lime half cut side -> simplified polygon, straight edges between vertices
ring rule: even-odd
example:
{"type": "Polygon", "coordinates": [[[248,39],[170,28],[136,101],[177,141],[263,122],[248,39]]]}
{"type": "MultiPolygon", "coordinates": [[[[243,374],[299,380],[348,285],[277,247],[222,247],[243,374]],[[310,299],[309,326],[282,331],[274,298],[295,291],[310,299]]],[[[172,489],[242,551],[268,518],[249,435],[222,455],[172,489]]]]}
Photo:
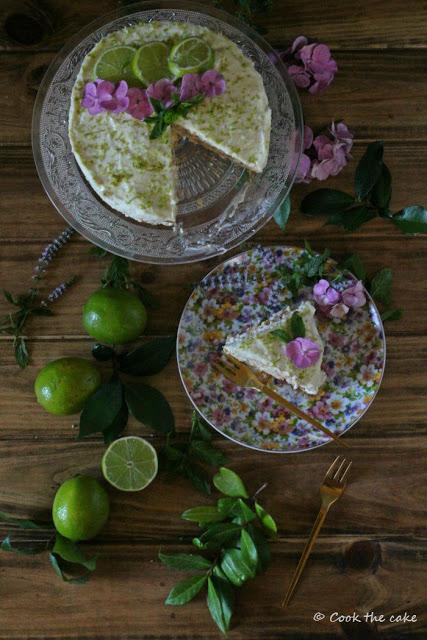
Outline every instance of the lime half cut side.
{"type": "Polygon", "coordinates": [[[147,86],[161,79],[171,77],[171,73],[168,66],[168,61],[169,47],[163,42],[153,41],[143,45],[135,52],[132,62],[132,69],[134,74],[143,84],[147,86]]]}
{"type": "Polygon", "coordinates": [[[142,438],[134,436],[127,436],[119,439],[110,444],[103,457],[102,462],[102,471],[105,478],[111,485],[120,490],[125,491],[140,491],[149,485],[156,476],[158,469],[158,460],[156,451],[151,444],[142,438]]]}
{"type": "Polygon", "coordinates": [[[140,86],[140,82],[134,74],[132,70],[131,64],[135,54],[135,49],[128,46],[118,46],[106,50],[99,58],[95,65],[94,72],[95,79],[107,80],[116,83],[122,80],[126,81],[130,87],[135,86],[140,86]]]}
{"type": "Polygon", "coordinates": [[[189,37],[177,43],[172,49],[169,56],[169,68],[175,78],[179,78],[188,73],[195,73],[205,71],[213,67],[215,60],[213,49],[201,38],[197,37],[189,37]]]}

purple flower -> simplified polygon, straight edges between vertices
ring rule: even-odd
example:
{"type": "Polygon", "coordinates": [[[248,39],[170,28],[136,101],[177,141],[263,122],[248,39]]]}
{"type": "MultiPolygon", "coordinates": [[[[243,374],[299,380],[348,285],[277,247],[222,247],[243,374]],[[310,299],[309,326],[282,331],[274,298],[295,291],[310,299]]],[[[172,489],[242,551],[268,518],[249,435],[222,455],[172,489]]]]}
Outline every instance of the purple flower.
{"type": "Polygon", "coordinates": [[[304,70],[304,68],[298,65],[290,65],[288,68],[288,72],[290,76],[298,88],[309,88],[311,80],[309,73],[304,70]]]}
{"type": "Polygon", "coordinates": [[[347,314],[349,310],[348,306],[341,302],[340,303],[333,305],[328,311],[328,315],[333,318],[341,319],[345,317],[347,314]]]}
{"type": "MultiPolygon", "coordinates": [[[[307,183],[310,182],[311,164],[312,163],[311,159],[307,154],[303,152],[299,161],[298,168],[296,173],[295,182],[299,183],[303,182],[307,183]]],[[[307,150],[312,146],[313,140],[313,131],[309,126],[305,125],[304,126],[303,151],[307,150]]]]}
{"type": "Polygon", "coordinates": [[[226,88],[226,82],[223,76],[214,69],[204,72],[200,79],[201,84],[201,88],[206,97],[213,97],[221,95],[225,92],[226,88]]]}
{"type": "Polygon", "coordinates": [[[335,125],[335,121],[332,121],[330,131],[336,142],[342,144],[345,151],[346,155],[349,155],[353,145],[353,134],[348,128],[346,124],[342,121],[335,125]]]}
{"type": "Polygon", "coordinates": [[[97,81],[86,83],[84,90],[84,96],[81,105],[87,109],[91,115],[95,115],[105,110],[100,101],[106,101],[110,100],[114,89],[114,84],[108,81],[98,79],[97,81]]]}
{"type": "Polygon", "coordinates": [[[325,135],[320,135],[315,138],[313,145],[317,153],[317,159],[313,161],[311,176],[319,180],[326,180],[330,175],[335,176],[346,166],[348,160],[343,146],[339,143],[334,143],[325,135]]]}
{"type": "Polygon", "coordinates": [[[286,355],[293,363],[297,368],[302,369],[312,366],[318,361],[321,351],[317,343],[309,339],[299,337],[286,344],[286,355]]]}
{"type": "Polygon", "coordinates": [[[203,90],[200,76],[197,74],[185,74],[182,78],[180,90],[180,100],[185,101],[190,99],[202,93],[203,90]]]}
{"type": "Polygon", "coordinates": [[[340,301],[341,296],[337,290],[330,286],[330,283],[325,279],[321,279],[318,283],[314,285],[313,290],[313,296],[316,303],[321,307],[327,307],[335,304],[340,301]]]}
{"type": "Polygon", "coordinates": [[[366,302],[366,298],[363,285],[361,281],[357,281],[354,285],[349,287],[342,292],[342,299],[345,304],[349,307],[353,308],[358,308],[363,306],[366,302]]]}
{"type": "Polygon", "coordinates": [[[150,85],[147,89],[147,94],[150,98],[154,98],[162,103],[164,107],[169,108],[173,103],[173,96],[178,93],[178,89],[172,81],[166,78],[164,78],[150,85]]]}
{"type": "Polygon", "coordinates": [[[127,112],[133,117],[137,119],[142,120],[149,116],[153,113],[153,108],[148,98],[147,93],[145,90],[138,88],[132,88],[128,90],[129,106],[128,104],[127,112]]]}
{"type": "MultiPolygon", "coordinates": [[[[127,96],[128,90],[128,86],[126,81],[122,80],[118,84],[115,89],[113,84],[113,90],[110,95],[105,95],[105,97],[100,98],[99,105],[104,109],[113,113],[118,113],[126,111],[128,107],[129,103],[129,99],[127,96]]],[[[108,84],[106,83],[102,83],[98,86],[100,90],[102,84],[108,84]]]]}

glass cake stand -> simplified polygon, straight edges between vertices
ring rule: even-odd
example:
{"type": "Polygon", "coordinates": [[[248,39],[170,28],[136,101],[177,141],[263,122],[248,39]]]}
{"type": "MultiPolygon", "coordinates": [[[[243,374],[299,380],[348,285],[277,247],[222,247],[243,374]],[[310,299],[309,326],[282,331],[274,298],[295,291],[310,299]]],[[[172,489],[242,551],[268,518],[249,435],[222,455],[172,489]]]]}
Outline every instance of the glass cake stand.
{"type": "Polygon", "coordinates": [[[134,4],[109,14],[91,23],[68,42],[51,64],[40,86],[33,113],[32,134],[33,153],[39,176],[49,198],[66,221],[91,242],[111,252],[133,260],[161,264],[176,264],[202,260],[224,253],[246,240],[270,219],[291,188],[301,151],[302,129],[302,112],[297,92],[282,63],[274,65],[267,55],[273,51],[266,41],[253,30],[223,11],[193,2],[181,2],[161,0],[134,4]],[[67,132],[71,91],[83,59],[98,41],[107,34],[138,22],[151,20],[189,22],[204,26],[224,35],[237,44],[247,57],[251,59],[262,77],[272,113],[271,143],[267,166],[261,174],[252,174],[234,163],[186,139],[181,140],[176,150],[178,207],[177,223],[172,227],[154,226],[133,221],[111,208],[98,197],[83,177],[73,156],[67,132]]]}

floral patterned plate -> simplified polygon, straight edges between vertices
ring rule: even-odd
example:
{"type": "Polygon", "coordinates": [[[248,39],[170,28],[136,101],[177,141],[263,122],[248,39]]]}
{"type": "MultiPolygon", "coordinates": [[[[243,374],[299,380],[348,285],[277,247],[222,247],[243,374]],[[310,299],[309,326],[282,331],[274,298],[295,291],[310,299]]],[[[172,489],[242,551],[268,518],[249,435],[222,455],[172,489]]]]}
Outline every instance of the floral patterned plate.
{"type": "MultiPolygon", "coordinates": [[[[193,291],[183,312],[178,331],[177,357],[182,382],[192,403],[210,425],[237,443],[259,450],[286,453],[308,450],[327,443],[330,439],[310,425],[291,414],[262,393],[255,390],[236,386],[214,370],[212,364],[219,358],[227,336],[243,332],[249,327],[266,319],[291,302],[291,294],[281,273],[298,271],[307,259],[307,251],[294,247],[258,247],[228,260],[211,271],[193,291]]],[[[367,304],[360,308],[351,310],[343,320],[332,320],[317,312],[317,322],[325,347],[322,367],[328,378],[317,396],[310,396],[301,391],[296,391],[284,382],[271,380],[275,390],[305,411],[311,413],[335,433],[342,433],[356,423],[369,407],[380,387],[385,364],[385,338],[380,315],[372,299],[367,296],[367,304]]],[[[352,281],[351,275],[341,275],[335,288],[346,288],[352,281]]],[[[306,287],[299,292],[298,300],[312,299],[312,287],[306,287]]],[[[332,277],[338,274],[331,262],[332,277]]]]}

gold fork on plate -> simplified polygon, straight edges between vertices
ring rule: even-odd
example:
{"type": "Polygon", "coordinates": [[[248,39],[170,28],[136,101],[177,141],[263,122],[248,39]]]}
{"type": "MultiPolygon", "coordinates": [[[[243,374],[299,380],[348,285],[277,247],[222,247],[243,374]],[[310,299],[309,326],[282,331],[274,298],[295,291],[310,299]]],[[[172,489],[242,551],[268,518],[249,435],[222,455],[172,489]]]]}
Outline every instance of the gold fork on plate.
{"type": "Polygon", "coordinates": [[[313,527],[309,538],[304,549],[285,597],[282,603],[282,607],[286,607],[289,603],[304,569],[306,563],[331,506],[343,495],[346,487],[346,477],[352,463],[344,458],[338,456],[331,465],[327,472],[320,488],[321,506],[319,513],[313,527]]]}
{"type": "Polygon", "coordinates": [[[250,367],[231,356],[227,355],[227,358],[223,357],[221,361],[213,364],[213,368],[234,383],[239,386],[254,388],[264,393],[296,415],[321,431],[340,445],[348,448],[349,446],[345,442],[312,416],[304,412],[283,397],[262,381],[259,377],[250,367]]]}

